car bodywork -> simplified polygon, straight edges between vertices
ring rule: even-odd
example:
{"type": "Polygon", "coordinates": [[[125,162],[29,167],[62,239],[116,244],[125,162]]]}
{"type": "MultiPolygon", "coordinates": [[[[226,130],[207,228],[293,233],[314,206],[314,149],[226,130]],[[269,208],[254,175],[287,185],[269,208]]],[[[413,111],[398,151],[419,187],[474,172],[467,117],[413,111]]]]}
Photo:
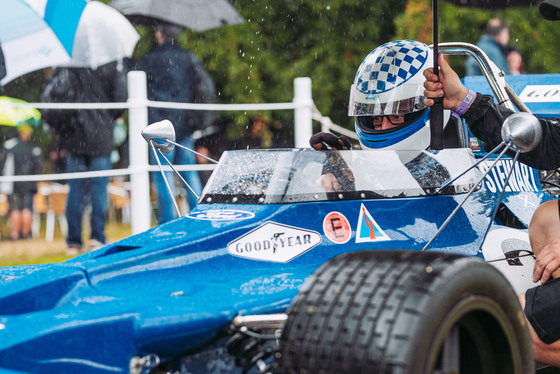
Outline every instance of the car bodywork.
{"type": "MultiPolygon", "coordinates": [[[[496,158],[491,157],[441,191],[436,188],[472,165],[487,153],[462,122],[457,122],[455,132],[461,147],[434,152],[359,151],[319,152],[310,149],[243,151],[226,151],[199,200],[199,205],[188,214],[173,221],[61,263],[0,268],[0,373],[23,372],[70,372],[93,373],[148,372],[166,361],[174,370],[192,373],[236,373],[235,358],[226,351],[225,342],[231,335],[231,323],[236,316],[284,313],[308,276],[322,264],[341,253],[374,249],[397,249],[437,251],[482,257],[499,267],[519,293],[531,285],[533,257],[528,241],[527,227],[533,212],[540,203],[551,197],[540,188],[538,171],[516,163],[508,186],[503,186],[512,161],[508,158],[497,161],[495,167],[484,177],[496,158]],[[326,192],[319,183],[327,165],[338,165],[347,182],[337,192],[326,192]],[[498,199],[505,189],[494,223],[490,225],[498,199]],[[438,234],[444,222],[456,208],[456,214],[438,234]],[[469,190],[473,195],[464,202],[469,190]]],[[[521,93],[536,77],[524,76],[516,92],[521,93]]],[[[549,102],[543,116],[556,116],[560,111],[551,112],[549,102]]],[[[481,91],[487,89],[473,80],[471,88],[481,91]]]]}

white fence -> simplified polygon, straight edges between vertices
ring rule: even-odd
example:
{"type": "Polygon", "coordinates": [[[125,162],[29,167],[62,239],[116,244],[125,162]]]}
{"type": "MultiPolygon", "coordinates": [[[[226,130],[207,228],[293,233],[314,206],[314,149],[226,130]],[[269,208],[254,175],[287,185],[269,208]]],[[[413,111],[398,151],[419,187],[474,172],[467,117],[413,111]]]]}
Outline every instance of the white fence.
{"type": "MultiPolygon", "coordinates": [[[[205,104],[183,103],[157,102],[148,100],[147,96],[146,75],[141,71],[133,71],[128,73],[128,101],[124,103],[68,103],[64,104],[44,103],[10,104],[14,106],[26,106],[42,109],[56,108],[61,109],[87,109],[124,108],[129,110],[129,155],[130,163],[128,168],[93,172],[10,176],[0,176],[0,182],[19,181],[37,181],[60,180],[74,178],[87,178],[99,176],[107,176],[130,175],[131,181],[131,226],[133,234],[143,232],[151,227],[151,214],[149,180],[149,172],[158,170],[157,166],[150,166],[148,154],[149,150],[146,142],[141,135],[141,130],[148,125],[148,107],[155,107],[197,110],[232,111],[283,110],[294,110],[294,141],[295,147],[300,148],[308,147],[308,141],[312,134],[312,118],[320,120],[313,105],[311,85],[311,79],[306,77],[294,79],[294,97],[292,102],[265,104],[205,104]]],[[[215,165],[190,165],[181,168],[181,170],[205,170],[212,169],[215,165]]]]}

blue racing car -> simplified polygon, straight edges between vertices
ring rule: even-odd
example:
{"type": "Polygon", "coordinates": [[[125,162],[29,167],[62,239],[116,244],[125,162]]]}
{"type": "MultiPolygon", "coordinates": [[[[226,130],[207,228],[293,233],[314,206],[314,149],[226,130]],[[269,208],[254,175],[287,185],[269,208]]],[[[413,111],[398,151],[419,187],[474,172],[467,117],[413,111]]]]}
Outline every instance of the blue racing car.
{"type": "MultiPolygon", "coordinates": [[[[0,373],[360,373],[534,373],[530,338],[516,295],[532,285],[533,257],[526,228],[536,207],[551,196],[542,190],[539,172],[498,153],[489,153],[459,119],[445,126],[450,147],[440,151],[317,151],[311,149],[251,150],[225,152],[199,199],[198,206],[185,216],[61,263],[0,268],[0,373]],[[334,173],[341,187],[334,191],[325,191],[320,182],[326,168],[334,173]]],[[[527,104],[539,116],[557,117],[560,113],[558,103],[538,99],[534,90],[544,90],[560,76],[525,76],[513,82],[511,95],[531,98],[527,104]]],[[[156,126],[145,132],[150,143],[164,149],[173,140],[159,135],[170,131],[156,126]]],[[[504,83],[473,79],[465,84],[478,92],[503,90],[504,83]]],[[[529,122],[524,116],[514,117],[510,128],[529,122]]],[[[476,47],[453,44],[447,47],[448,54],[459,48],[470,50],[476,47]]]]}

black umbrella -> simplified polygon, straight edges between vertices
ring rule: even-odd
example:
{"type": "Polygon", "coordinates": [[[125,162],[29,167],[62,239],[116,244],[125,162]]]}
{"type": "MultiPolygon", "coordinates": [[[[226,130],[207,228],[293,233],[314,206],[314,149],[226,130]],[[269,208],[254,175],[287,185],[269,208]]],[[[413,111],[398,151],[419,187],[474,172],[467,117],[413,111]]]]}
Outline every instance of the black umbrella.
{"type": "Polygon", "coordinates": [[[156,25],[160,21],[173,24],[192,29],[196,31],[203,31],[222,26],[243,23],[244,20],[227,0],[113,0],[110,5],[121,12],[133,23],[142,24],[151,26],[156,25]]]}
{"type": "Polygon", "coordinates": [[[488,9],[502,9],[512,7],[526,7],[536,5],[540,0],[446,0],[458,6],[471,7],[481,8],[488,9]]]}

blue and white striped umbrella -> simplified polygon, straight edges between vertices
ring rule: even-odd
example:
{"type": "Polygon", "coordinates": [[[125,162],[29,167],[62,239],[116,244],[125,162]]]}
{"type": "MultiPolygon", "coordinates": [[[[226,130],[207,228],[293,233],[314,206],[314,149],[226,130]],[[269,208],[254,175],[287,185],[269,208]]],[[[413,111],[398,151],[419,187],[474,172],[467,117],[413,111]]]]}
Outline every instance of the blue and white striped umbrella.
{"type": "Polygon", "coordinates": [[[6,75],[0,82],[4,84],[15,78],[32,71],[42,68],[70,62],[74,41],[74,37],[83,11],[88,3],[84,0],[0,0],[0,43],[4,57],[4,63],[6,75]]]}
{"type": "Polygon", "coordinates": [[[3,65],[0,57],[0,85],[3,85],[15,78],[32,71],[52,66],[88,67],[92,68],[131,56],[134,48],[139,38],[138,34],[126,17],[113,8],[98,1],[74,0],[0,0],[0,44],[4,59],[3,65]],[[6,75],[2,77],[2,67],[5,67],[6,75]]]}

